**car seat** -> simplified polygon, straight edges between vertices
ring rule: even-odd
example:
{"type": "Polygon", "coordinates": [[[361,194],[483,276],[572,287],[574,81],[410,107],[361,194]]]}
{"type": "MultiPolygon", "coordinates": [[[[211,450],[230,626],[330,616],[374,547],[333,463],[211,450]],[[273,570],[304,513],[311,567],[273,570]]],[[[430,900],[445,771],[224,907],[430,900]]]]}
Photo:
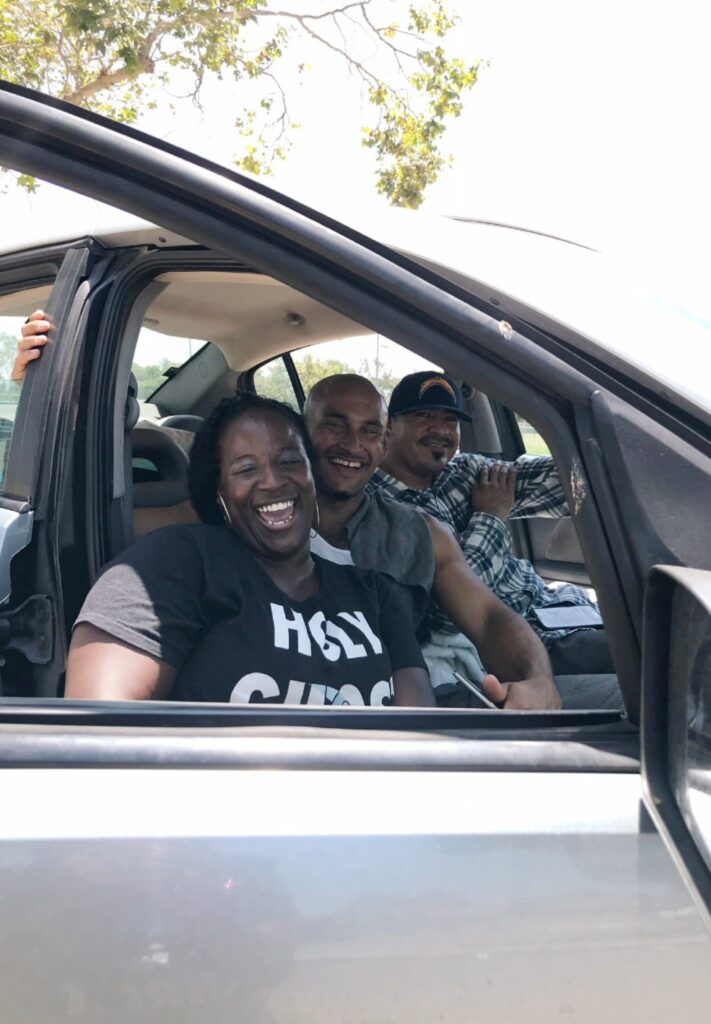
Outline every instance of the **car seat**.
{"type": "Polygon", "coordinates": [[[177,429],[183,431],[188,431],[195,434],[203,423],[203,418],[199,416],[187,414],[173,414],[167,416],[160,420],[160,425],[163,427],[177,429]]]}
{"type": "Polygon", "coordinates": [[[188,468],[187,441],[192,439],[192,434],[186,438],[180,437],[181,445],[175,435],[185,432],[168,430],[161,426],[139,422],[131,432],[132,453],[133,501],[133,538],[137,539],[163,526],[178,523],[199,522],[189,499],[187,474],[188,468]]]}

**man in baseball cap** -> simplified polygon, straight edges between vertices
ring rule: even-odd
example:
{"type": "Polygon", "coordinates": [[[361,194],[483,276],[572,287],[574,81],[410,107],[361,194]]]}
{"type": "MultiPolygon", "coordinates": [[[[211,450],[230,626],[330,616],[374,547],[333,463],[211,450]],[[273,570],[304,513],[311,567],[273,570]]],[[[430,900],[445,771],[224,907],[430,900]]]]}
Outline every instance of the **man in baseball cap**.
{"type": "Polygon", "coordinates": [[[473,417],[465,410],[461,389],[455,380],[447,374],[439,372],[425,371],[408,375],[401,380],[392,393],[389,405],[390,417],[423,409],[439,409],[453,412],[457,419],[470,423],[473,417]]]}
{"type": "Polygon", "coordinates": [[[389,453],[382,467],[393,477],[415,490],[428,490],[433,484],[434,480],[455,455],[460,443],[460,421],[471,422],[471,417],[465,409],[461,389],[454,379],[445,373],[426,371],[407,375],[393,390],[388,409],[391,420],[391,432],[389,453]]]}
{"type": "MultiPolygon", "coordinates": [[[[545,630],[535,612],[544,607],[586,606],[597,611],[584,588],[570,584],[548,587],[529,562],[511,554],[512,539],[506,521],[511,516],[561,517],[570,515],[552,457],[521,457],[511,464],[468,452],[459,453],[461,421],[472,422],[457,382],[448,374],[434,370],[409,374],[394,388],[389,405],[391,430],[388,453],[370,483],[390,497],[419,507],[446,524],[460,543],[469,565],[505,604],[523,616],[540,636],[549,653],[555,674],[613,674],[614,670],[604,630],[565,626],[545,630]]],[[[435,613],[430,624],[435,631],[454,629],[444,616],[435,613]]]]}

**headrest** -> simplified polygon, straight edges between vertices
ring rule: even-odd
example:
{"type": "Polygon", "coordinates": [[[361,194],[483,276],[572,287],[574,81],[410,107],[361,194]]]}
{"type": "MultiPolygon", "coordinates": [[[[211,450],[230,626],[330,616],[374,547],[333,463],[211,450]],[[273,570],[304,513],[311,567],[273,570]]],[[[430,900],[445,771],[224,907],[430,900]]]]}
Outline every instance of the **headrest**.
{"type": "Polygon", "coordinates": [[[173,506],[188,500],[187,472],[188,468],[188,458],[185,452],[170,435],[158,427],[140,425],[135,427],[131,434],[133,459],[143,458],[148,460],[155,466],[159,476],[159,480],[141,483],[135,482],[133,488],[133,503],[135,508],[153,508],[173,506]]]}
{"type": "Polygon", "coordinates": [[[199,416],[184,414],[174,414],[164,417],[160,422],[161,426],[188,431],[196,433],[203,422],[203,418],[199,416]]]}

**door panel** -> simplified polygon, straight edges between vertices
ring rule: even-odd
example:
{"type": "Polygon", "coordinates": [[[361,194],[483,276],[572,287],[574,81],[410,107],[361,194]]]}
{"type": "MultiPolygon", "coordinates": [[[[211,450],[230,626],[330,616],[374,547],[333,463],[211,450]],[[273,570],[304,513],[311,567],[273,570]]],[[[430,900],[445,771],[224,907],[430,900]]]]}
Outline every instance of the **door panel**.
{"type": "MultiPolygon", "coordinates": [[[[591,585],[588,571],[572,518],[554,519],[541,516],[534,516],[523,520],[512,520],[510,525],[516,542],[526,557],[531,561],[539,575],[545,580],[570,582],[587,586],[591,585]]],[[[524,419],[510,410],[502,409],[510,433],[520,442],[520,451],[533,457],[550,456],[548,445],[538,432],[524,419]]]]}
{"type": "Polygon", "coordinates": [[[590,586],[590,581],[581,547],[571,518],[557,519],[548,519],[541,517],[534,517],[525,521],[531,546],[531,560],[540,576],[550,580],[561,580],[590,586]]]}
{"type": "Polygon", "coordinates": [[[699,1024],[711,999],[710,938],[656,831],[639,830],[640,783],[634,774],[323,771],[123,770],[8,771],[6,806],[0,833],[0,895],[8,928],[1,943],[3,1024],[24,1024],[28,1021],[111,1020],[270,1024],[411,1024],[415,1022],[548,1024],[552,1021],[699,1024]],[[28,971],[27,963],[42,963],[42,971],[28,971]]]}
{"type": "Polygon", "coordinates": [[[51,409],[57,403],[53,399],[61,373],[61,364],[66,361],[62,348],[64,337],[71,328],[70,316],[79,284],[86,276],[90,256],[88,248],[70,249],[62,264],[51,292],[47,300],[45,311],[52,325],[42,359],[29,366],[21,391],[5,473],[4,492],[6,497],[31,502],[35,499],[39,466],[39,456],[45,444],[51,409]]]}
{"type": "Polygon", "coordinates": [[[591,583],[584,556],[572,518],[551,518],[540,516],[533,516],[523,519],[509,519],[508,524],[513,538],[514,548],[520,557],[527,558],[534,566],[537,572],[544,580],[570,582],[589,587],[591,583]]]}
{"type": "Polygon", "coordinates": [[[680,869],[691,889],[709,913],[708,921],[711,926],[711,571],[673,566],[656,566],[651,572],[645,593],[643,651],[643,718],[642,722],[643,766],[649,811],[669,844],[680,869]]]}
{"type": "MultiPolygon", "coordinates": [[[[570,582],[589,587],[591,583],[588,571],[572,518],[553,518],[541,516],[509,519],[508,524],[516,554],[530,561],[544,580],[570,582]]],[[[473,415],[473,424],[462,424],[462,449],[482,453],[492,458],[512,461],[524,454],[538,457],[550,455],[547,444],[538,432],[519,415],[472,388],[466,402],[468,410],[473,415]]]]}
{"type": "MultiPolygon", "coordinates": [[[[73,581],[81,577],[73,512],[63,516],[63,501],[71,508],[76,503],[62,490],[71,472],[71,460],[65,457],[73,442],[75,424],[69,420],[73,395],[78,385],[79,324],[91,289],[87,279],[95,259],[94,244],[80,243],[55,252],[51,260],[45,252],[37,252],[34,265],[26,253],[18,257],[15,267],[10,256],[0,261],[0,286],[6,281],[5,295],[0,298],[0,310],[21,317],[42,306],[53,326],[41,359],[29,365],[23,384],[13,386],[16,398],[14,422],[5,445],[6,455],[0,500],[0,602],[4,602],[1,692],[7,695],[56,694],[59,676],[64,667],[63,588],[60,558],[69,558],[73,569],[67,578],[73,581]],[[19,291],[7,291],[13,276],[25,286],[19,291]],[[45,283],[54,270],[57,276],[52,283],[45,283]],[[21,622],[21,636],[15,635],[21,622]]],[[[19,327],[15,320],[12,334],[6,338],[8,376],[16,349],[19,327]]]]}

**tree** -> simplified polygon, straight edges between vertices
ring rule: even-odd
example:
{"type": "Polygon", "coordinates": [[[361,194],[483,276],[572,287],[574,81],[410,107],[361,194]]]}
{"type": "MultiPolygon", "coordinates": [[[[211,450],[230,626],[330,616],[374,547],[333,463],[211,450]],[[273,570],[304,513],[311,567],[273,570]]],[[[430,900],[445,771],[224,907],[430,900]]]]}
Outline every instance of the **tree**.
{"type": "Polygon", "coordinates": [[[397,375],[392,374],[383,364],[375,363],[372,369],[369,359],[362,359],[358,373],[370,380],[383,394],[388,401],[393,389],[400,379],[397,375]]]}
{"type": "Polygon", "coordinates": [[[17,351],[18,341],[18,337],[7,332],[0,332],[0,381],[4,382],[10,380],[10,376],[17,351]]]}
{"type": "Polygon", "coordinates": [[[354,373],[358,372],[349,364],[337,359],[319,359],[312,353],[307,352],[302,355],[295,353],[294,360],[297,371],[306,395],[318,381],[326,377],[344,373],[354,373]]]}
{"type": "MultiPolygon", "coordinates": [[[[244,141],[235,163],[249,173],[268,173],[272,160],[284,157],[292,128],[283,80],[300,39],[337,55],[361,84],[369,109],[369,122],[363,127],[363,144],[375,151],[377,172],[376,187],[395,205],[416,208],[450,158],[441,150],[446,121],[461,114],[463,93],[476,83],[480,62],[468,63],[445,52],[444,41],[456,22],[441,0],[397,1],[395,7],[405,16],[402,26],[390,16],[394,5],[386,0],[345,0],[327,9],[317,0],[300,3],[298,11],[278,8],[273,0],[121,0],[0,0],[0,76],[127,123],[135,123],[144,111],[166,105],[165,90],[171,76],[182,71],[190,83],[190,93],[197,104],[207,75],[258,87],[256,99],[234,125],[244,141]]],[[[32,180],[21,175],[25,187],[34,188],[32,180]]],[[[296,62],[299,74],[309,70],[296,62]]]]}
{"type": "Polygon", "coordinates": [[[256,371],[255,377],[255,388],[258,394],[283,402],[298,411],[298,404],[295,398],[295,393],[285,365],[280,357],[256,371]]]}
{"type": "MultiPolygon", "coordinates": [[[[387,400],[399,378],[382,365],[378,367],[377,375],[373,372],[367,359],[362,360],[358,369],[338,359],[319,359],[312,353],[307,352],[302,355],[297,352],[294,356],[295,366],[305,394],[320,380],[328,376],[345,373],[359,374],[370,380],[384,395],[387,400]]],[[[282,401],[296,408],[294,389],[282,358],[277,358],[259,369],[255,376],[255,388],[259,394],[282,401]]]]}
{"type": "MultiPolygon", "coordinates": [[[[282,358],[277,358],[259,369],[255,376],[255,389],[261,395],[278,400],[297,408],[294,389],[282,358]]],[[[310,352],[303,355],[295,353],[296,370],[306,395],[316,382],[331,375],[357,372],[353,367],[337,359],[319,359],[310,352]]]]}
{"type": "Polygon", "coordinates": [[[17,336],[4,332],[0,332],[0,482],[2,481],[7,455],[7,447],[12,431],[12,424],[20,394],[20,389],[11,380],[11,373],[17,349],[18,340],[17,336]]]}
{"type": "Polygon", "coordinates": [[[134,363],[132,367],[132,371],[136,378],[138,386],[138,396],[139,400],[145,401],[158,387],[166,382],[165,372],[169,367],[174,365],[172,361],[166,358],[162,358],[159,363],[146,366],[141,366],[134,363]]]}

